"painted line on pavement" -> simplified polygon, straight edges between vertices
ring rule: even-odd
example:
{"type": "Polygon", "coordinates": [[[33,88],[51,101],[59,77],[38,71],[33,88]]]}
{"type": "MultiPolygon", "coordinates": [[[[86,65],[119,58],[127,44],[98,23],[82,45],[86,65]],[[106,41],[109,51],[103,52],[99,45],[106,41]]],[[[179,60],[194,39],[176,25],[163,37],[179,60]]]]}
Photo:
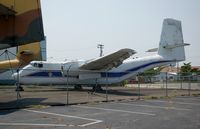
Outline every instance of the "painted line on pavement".
{"type": "Polygon", "coordinates": [[[102,120],[93,119],[89,118],[81,117],[69,115],[60,114],[48,112],[40,111],[26,109],[22,109],[29,112],[44,114],[52,115],[57,116],[65,117],[79,119],[90,121],[94,121],[92,122],[87,123],[85,124],[79,125],[77,126],[83,127],[95,124],[103,122],[102,120]]]}
{"type": "Polygon", "coordinates": [[[190,111],[191,109],[180,108],[172,107],[156,106],[148,105],[138,104],[134,104],[130,103],[132,104],[126,103],[117,103],[115,104],[119,104],[131,106],[138,106],[143,107],[154,108],[161,109],[165,109],[169,110],[167,109],[174,110],[186,111],[190,111]]]}
{"type": "Polygon", "coordinates": [[[150,101],[153,102],[167,103],[178,104],[187,105],[200,106],[200,104],[194,103],[181,102],[173,101],[169,100],[171,101],[169,101],[155,100],[147,100],[146,102],[150,101]]]}
{"type": "Polygon", "coordinates": [[[136,112],[124,110],[115,109],[105,108],[94,107],[84,106],[75,106],[77,105],[73,106],[74,107],[84,108],[89,109],[94,109],[107,111],[120,112],[127,113],[136,114],[143,115],[154,116],[157,114],[148,113],[140,112],[136,112]]]}
{"type": "Polygon", "coordinates": [[[29,123],[0,123],[0,125],[9,126],[43,126],[56,127],[62,127],[71,126],[75,126],[73,125],[58,124],[43,124],[29,123]]]}
{"type": "Polygon", "coordinates": [[[180,97],[176,97],[175,100],[178,99],[183,100],[187,99],[188,100],[196,101],[200,101],[200,98],[192,98],[186,97],[188,98],[184,97],[186,98],[180,97]]]}

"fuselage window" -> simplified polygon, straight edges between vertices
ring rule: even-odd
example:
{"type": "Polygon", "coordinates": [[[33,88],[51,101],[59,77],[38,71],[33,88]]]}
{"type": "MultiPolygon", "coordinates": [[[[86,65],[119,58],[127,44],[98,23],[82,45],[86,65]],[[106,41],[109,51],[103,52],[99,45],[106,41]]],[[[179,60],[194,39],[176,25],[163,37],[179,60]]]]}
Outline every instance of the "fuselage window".
{"type": "Polygon", "coordinates": [[[33,66],[36,67],[37,67],[37,63],[34,63],[33,66]]]}
{"type": "Polygon", "coordinates": [[[40,68],[44,67],[43,66],[43,64],[39,63],[38,66],[40,68]]]}
{"type": "Polygon", "coordinates": [[[43,66],[43,64],[41,63],[34,63],[33,66],[35,67],[42,68],[43,66]]]}

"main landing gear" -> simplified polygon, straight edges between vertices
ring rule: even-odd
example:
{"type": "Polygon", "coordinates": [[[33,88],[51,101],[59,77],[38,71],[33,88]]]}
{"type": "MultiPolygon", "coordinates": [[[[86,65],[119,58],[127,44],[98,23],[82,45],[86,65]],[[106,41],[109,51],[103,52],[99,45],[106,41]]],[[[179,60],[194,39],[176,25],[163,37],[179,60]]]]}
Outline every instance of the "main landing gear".
{"type": "Polygon", "coordinates": [[[16,82],[15,84],[16,88],[15,91],[24,91],[23,87],[19,84],[21,83],[16,82]]]}
{"type": "Polygon", "coordinates": [[[82,90],[82,88],[83,90],[82,85],[75,85],[74,88],[76,90],[82,90]]]}
{"type": "Polygon", "coordinates": [[[103,89],[100,85],[96,85],[94,86],[93,87],[93,92],[99,92],[103,91],[103,89]]]}

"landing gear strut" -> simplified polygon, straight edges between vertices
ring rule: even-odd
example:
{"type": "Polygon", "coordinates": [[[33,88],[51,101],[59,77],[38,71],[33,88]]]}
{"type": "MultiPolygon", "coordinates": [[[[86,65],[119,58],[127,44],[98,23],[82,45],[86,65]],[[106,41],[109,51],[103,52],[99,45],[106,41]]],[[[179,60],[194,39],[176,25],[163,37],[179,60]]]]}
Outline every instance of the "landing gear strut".
{"type": "Polygon", "coordinates": [[[93,87],[93,92],[103,91],[102,87],[99,85],[98,84],[98,79],[96,77],[95,82],[96,83],[93,87]]]}
{"type": "Polygon", "coordinates": [[[99,85],[95,85],[94,87],[93,85],[93,90],[94,92],[103,91],[102,87],[99,85]]]}
{"type": "Polygon", "coordinates": [[[18,83],[14,84],[16,85],[16,87],[15,91],[24,91],[23,87],[18,83]]]}

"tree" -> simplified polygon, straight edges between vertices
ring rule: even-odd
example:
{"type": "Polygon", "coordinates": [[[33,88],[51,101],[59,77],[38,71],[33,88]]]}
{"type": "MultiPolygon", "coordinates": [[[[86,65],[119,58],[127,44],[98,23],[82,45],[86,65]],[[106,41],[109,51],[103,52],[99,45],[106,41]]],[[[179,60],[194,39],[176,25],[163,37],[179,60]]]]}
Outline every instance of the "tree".
{"type": "Polygon", "coordinates": [[[191,75],[192,70],[191,63],[190,61],[189,63],[184,63],[184,65],[182,67],[181,65],[180,74],[186,76],[187,75],[191,75]]]}
{"type": "Polygon", "coordinates": [[[200,70],[197,69],[199,68],[192,68],[191,72],[196,75],[200,75],[200,70]]]}
{"type": "Polygon", "coordinates": [[[158,68],[154,68],[147,70],[140,74],[140,76],[142,76],[146,78],[147,80],[148,78],[148,82],[152,82],[151,77],[156,75],[159,74],[162,68],[163,67],[156,67],[158,68]]]}
{"type": "Polygon", "coordinates": [[[148,70],[147,70],[140,74],[140,75],[145,76],[153,76],[159,74],[160,70],[160,68],[153,68],[148,70]]]}

